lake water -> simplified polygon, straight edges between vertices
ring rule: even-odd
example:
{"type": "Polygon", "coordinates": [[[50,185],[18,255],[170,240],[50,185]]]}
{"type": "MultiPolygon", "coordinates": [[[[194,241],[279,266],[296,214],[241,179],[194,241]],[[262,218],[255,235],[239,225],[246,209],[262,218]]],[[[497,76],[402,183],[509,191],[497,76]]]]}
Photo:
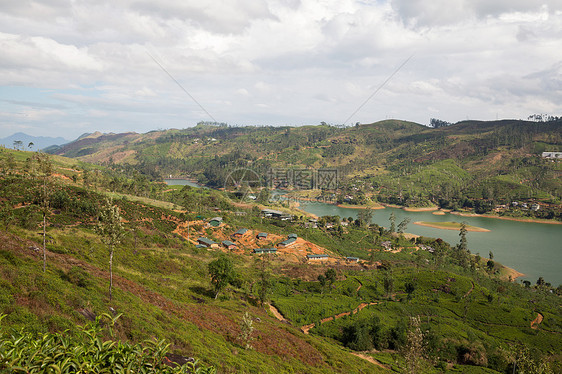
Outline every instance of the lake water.
{"type": "Polygon", "coordinates": [[[185,179],[179,178],[167,178],[169,179],[164,179],[164,182],[169,185],[187,185],[193,187],[199,188],[202,187],[195,182],[185,179]]]}
{"type": "MultiPolygon", "coordinates": [[[[435,215],[430,212],[409,212],[396,208],[386,208],[378,210],[373,210],[373,217],[372,222],[388,228],[390,224],[389,218],[392,211],[396,217],[396,225],[407,217],[412,219],[405,232],[429,237],[440,238],[455,246],[459,241],[459,232],[455,230],[436,229],[412,224],[416,221],[439,222],[467,222],[468,225],[481,227],[492,231],[489,232],[468,232],[467,237],[469,250],[474,254],[478,253],[483,257],[488,257],[490,250],[494,255],[494,259],[527,275],[521,279],[527,279],[534,284],[539,276],[543,276],[545,280],[555,286],[562,284],[562,225],[511,221],[481,217],[466,217],[449,214],[443,215],[435,215]]],[[[357,218],[359,209],[341,208],[331,204],[312,202],[301,202],[300,209],[318,216],[334,215],[357,218]]]]}

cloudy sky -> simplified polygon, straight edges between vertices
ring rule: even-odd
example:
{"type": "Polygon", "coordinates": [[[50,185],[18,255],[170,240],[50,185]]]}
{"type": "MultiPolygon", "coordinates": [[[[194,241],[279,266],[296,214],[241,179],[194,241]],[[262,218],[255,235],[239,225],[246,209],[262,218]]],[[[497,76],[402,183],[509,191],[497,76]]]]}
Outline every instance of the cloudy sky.
{"type": "Polygon", "coordinates": [[[156,129],[184,128],[202,121],[217,121],[235,125],[294,125],[326,123],[368,123],[392,117],[427,124],[432,117],[454,122],[465,119],[527,118],[532,113],[562,114],[562,0],[232,0],[228,1],[172,0],[0,0],[0,138],[21,130],[31,135],[58,136],[73,139],[85,132],[145,132],[156,129]],[[380,90],[376,90],[392,76],[380,90]]]}

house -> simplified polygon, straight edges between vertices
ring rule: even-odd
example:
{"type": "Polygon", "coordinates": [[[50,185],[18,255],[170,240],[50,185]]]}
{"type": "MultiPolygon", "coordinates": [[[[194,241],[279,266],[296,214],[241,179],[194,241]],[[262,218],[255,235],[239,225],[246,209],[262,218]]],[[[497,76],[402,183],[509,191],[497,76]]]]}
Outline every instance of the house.
{"type": "Polygon", "coordinates": [[[562,160],[562,152],[542,152],[542,158],[562,160]]]}
{"type": "Polygon", "coordinates": [[[218,244],[213,241],[210,239],[203,237],[199,237],[197,240],[197,242],[201,245],[205,246],[207,248],[218,248],[218,244]]]}
{"type": "Polygon", "coordinates": [[[420,244],[419,247],[420,249],[428,251],[430,253],[434,253],[435,251],[435,249],[433,247],[424,245],[422,244],[420,244]]]}
{"type": "Polygon", "coordinates": [[[246,216],[247,214],[247,212],[241,211],[236,211],[235,214],[237,216],[246,216]]]}
{"type": "Polygon", "coordinates": [[[257,254],[273,254],[277,253],[277,249],[275,248],[258,248],[253,250],[253,252],[257,254]]]}
{"type": "Polygon", "coordinates": [[[540,209],[540,205],[536,203],[535,203],[531,205],[531,210],[534,211],[538,211],[540,209]]]}
{"type": "Polygon", "coordinates": [[[357,262],[355,263],[359,262],[359,258],[355,257],[346,257],[346,262],[357,262]]]}
{"type": "Polygon", "coordinates": [[[318,261],[325,260],[329,258],[329,256],[325,254],[310,254],[305,256],[308,258],[306,259],[311,260],[318,261]]]}
{"type": "Polygon", "coordinates": [[[231,250],[233,250],[237,248],[237,245],[233,242],[228,240],[224,240],[223,242],[222,240],[222,245],[228,249],[231,250]]]}
{"type": "Polygon", "coordinates": [[[222,223],[222,217],[213,217],[209,222],[209,224],[213,227],[217,227],[221,225],[222,223]]]}
{"type": "Polygon", "coordinates": [[[296,239],[294,238],[290,238],[278,244],[279,248],[284,248],[288,247],[292,245],[296,242],[296,239]]]}
{"type": "Polygon", "coordinates": [[[248,230],[246,228],[242,228],[240,229],[233,234],[234,237],[242,237],[248,230]]]}
{"type": "Polygon", "coordinates": [[[292,215],[290,214],[275,210],[269,209],[262,209],[261,214],[266,218],[273,218],[283,220],[290,220],[292,219],[292,215]]]}
{"type": "Polygon", "coordinates": [[[318,226],[316,222],[305,222],[304,225],[305,228],[314,228],[314,229],[318,228],[318,226]]]}
{"type": "Polygon", "coordinates": [[[385,250],[392,250],[392,246],[390,241],[385,241],[380,244],[384,247],[385,250]]]}
{"type": "Polygon", "coordinates": [[[292,238],[297,239],[298,237],[298,235],[294,233],[292,233],[288,235],[289,240],[290,239],[292,238]]]}
{"type": "Polygon", "coordinates": [[[267,239],[268,235],[268,233],[263,232],[259,232],[261,233],[258,233],[257,238],[258,239],[262,240],[267,239]]]}

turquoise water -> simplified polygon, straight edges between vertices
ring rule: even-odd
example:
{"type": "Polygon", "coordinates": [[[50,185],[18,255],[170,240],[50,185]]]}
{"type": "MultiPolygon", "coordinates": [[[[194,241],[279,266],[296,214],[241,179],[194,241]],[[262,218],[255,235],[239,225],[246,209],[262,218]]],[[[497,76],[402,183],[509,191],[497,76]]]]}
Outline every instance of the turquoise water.
{"type": "MultiPolygon", "coordinates": [[[[480,217],[465,217],[449,214],[443,216],[435,215],[430,212],[409,212],[395,208],[387,208],[379,210],[374,210],[372,222],[382,226],[389,227],[390,223],[389,218],[391,213],[394,212],[397,224],[407,217],[412,219],[405,232],[431,237],[440,238],[455,246],[459,241],[458,231],[438,229],[416,225],[412,222],[418,221],[439,222],[466,222],[470,225],[485,228],[491,232],[469,232],[467,236],[469,249],[474,253],[478,253],[484,257],[488,257],[489,251],[493,252],[495,260],[526,274],[522,279],[527,279],[534,284],[539,276],[543,276],[545,280],[555,286],[562,284],[562,225],[522,222],[480,217]]],[[[319,216],[330,215],[335,215],[357,218],[358,209],[341,208],[331,204],[312,202],[301,202],[301,209],[319,216]]]]}
{"type": "Polygon", "coordinates": [[[185,179],[175,178],[172,178],[168,179],[164,179],[164,182],[169,185],[187,185],[193,187],[200,188],[201,186],[197,184],[198,183],[185,179]]]}

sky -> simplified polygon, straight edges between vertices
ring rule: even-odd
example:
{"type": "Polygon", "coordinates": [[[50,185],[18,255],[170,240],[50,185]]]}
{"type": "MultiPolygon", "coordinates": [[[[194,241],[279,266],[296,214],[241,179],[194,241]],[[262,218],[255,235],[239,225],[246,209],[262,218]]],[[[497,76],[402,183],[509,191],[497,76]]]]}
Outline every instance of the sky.
{"type": "Polygon", "coordinates": [[[506,118],[524,119],[535,113],[562,115],[562,0],[229,0],[202,1],[198,0],[0,0],[0,139],[19,131],[38,136],[61,136],[70,140],[88,132],[137,132],[194,126],[198,121],[216,121],[236,125],[284,125],[369,123],[393,117],[428,125],[431,117],[453,122],[469,119],[490,120],[506,118]]]}

